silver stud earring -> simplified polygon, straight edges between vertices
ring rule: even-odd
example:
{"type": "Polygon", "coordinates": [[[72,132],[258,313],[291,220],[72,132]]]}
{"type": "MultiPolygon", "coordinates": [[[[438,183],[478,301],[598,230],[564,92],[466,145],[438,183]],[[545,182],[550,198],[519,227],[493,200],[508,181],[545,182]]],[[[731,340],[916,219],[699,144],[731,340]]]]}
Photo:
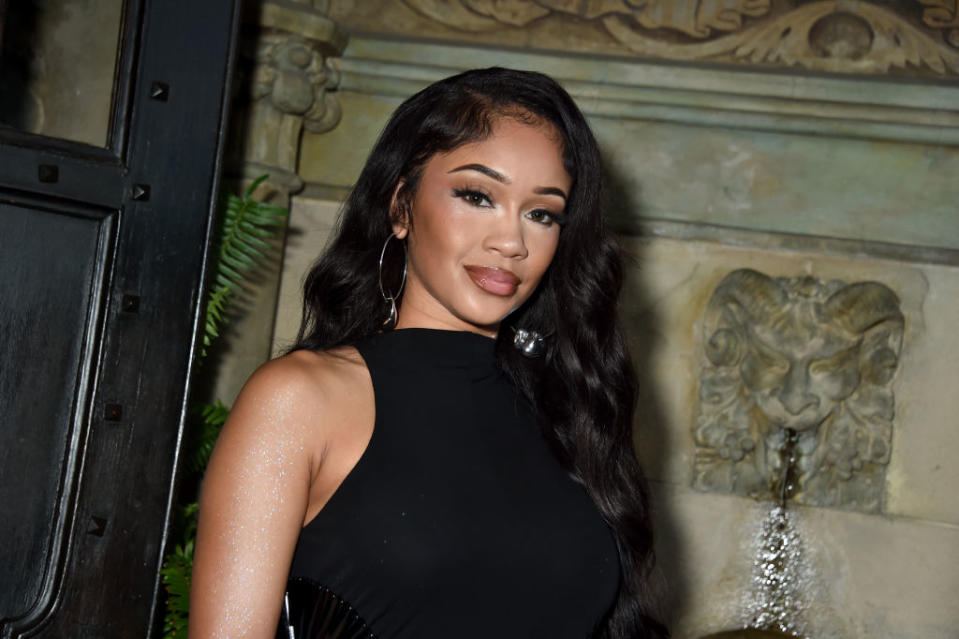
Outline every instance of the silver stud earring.
{"type": "Polygon", "coordinates": [[[524,356],[532,358],[539,357],[545,351],[546,345],[546,341],[544,337],[535,331],[519,328],[520,329],[513,328],[514,334],[513,344],[524,356]]]}
{"type": "Polygon", "coordinates": [[[379,288],[384,301],[390,305],[389,315],[383,323],[383,327],[392,328],[396,323],[398,314],[396,304],[396,300],[401,294],[405,284],[407,274],[406,257],[406,248],[403,244],[404,254],[404,263],[402,279],[399,287],[395,293],[388,293],[383,281],[383,264],[386,251],[389,244],[390,240],[396,237],[395,233],[391,233],[384,243],[379,259],[379,288]]]}

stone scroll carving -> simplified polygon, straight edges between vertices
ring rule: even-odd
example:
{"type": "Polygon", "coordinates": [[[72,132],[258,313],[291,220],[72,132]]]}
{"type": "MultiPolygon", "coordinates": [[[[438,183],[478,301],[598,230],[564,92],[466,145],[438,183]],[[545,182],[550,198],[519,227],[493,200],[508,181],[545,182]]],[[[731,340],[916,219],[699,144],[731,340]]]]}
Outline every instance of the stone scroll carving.
{"type": "Polygon", "coordinates": [[[901,0],[883,1],[823,0],[799,3],[778,0],[402,0],[408,6],[424,16],[455,31],[475,33],[489,32],[511,27],[525,27],[543,19],[556,19],[578,24],[592,22],[623,47],[639,55],[678,60],[710,60],[798,66],[821,71],[865,73],[886,73],[892,68],[930,72],[936,75],[959,75],[959,12],[955,0],[901,0]]]}
{"type": "Polygon", "coordinates": [[[783,473],[783,455],[788,429],[796,433],[794,452],[797,484],[793,499],[802,503],[872,512],[881,512],[892,439],[894,399],[891,383],[896,372],[902,343],[904,320],[896,294],[882,283],[826,281],[807,276],[773,278],[753,270],[743,269],[727,274],[711,295],[703,321],[703,350],[698,415],[694,428],[695,451],[694,484],[697,489],[763,497],[775,494],[783,473]]]}
{"type": "Polygon", "coordinates": [[[319,133],[332,129],[340,121],[341,109],[334,92],[339,82],[339,73],[328,62],[341,53],[347,42],[346,32],[311,4],[281,0],[256,0],[256,24],[244,31],[241,52],[241,92],[236,101],[234,121],[241,128],[234,137],[243,144],[231,154],[242,157],[244,175],[250,179],[266,172],[270,177],[267,183],[281,193],[278,203],[285,205],[284,200],[302,188],[303,182],[296,173],[302,130],[319,133]]]}

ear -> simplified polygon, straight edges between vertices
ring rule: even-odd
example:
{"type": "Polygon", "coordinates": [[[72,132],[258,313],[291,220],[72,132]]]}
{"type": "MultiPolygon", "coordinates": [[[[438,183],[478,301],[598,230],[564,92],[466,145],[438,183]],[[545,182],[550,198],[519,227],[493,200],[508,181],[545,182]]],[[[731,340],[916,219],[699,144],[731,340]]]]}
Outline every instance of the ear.
{"type": "Polygon", "coordinates": [[[396,237],[401,240],[405,238],[409,231],[410,225],[410,204],[403,189],[406,180],[400,179],[393,191],[390,202],[389,213],[392,229],[396,237]]]}

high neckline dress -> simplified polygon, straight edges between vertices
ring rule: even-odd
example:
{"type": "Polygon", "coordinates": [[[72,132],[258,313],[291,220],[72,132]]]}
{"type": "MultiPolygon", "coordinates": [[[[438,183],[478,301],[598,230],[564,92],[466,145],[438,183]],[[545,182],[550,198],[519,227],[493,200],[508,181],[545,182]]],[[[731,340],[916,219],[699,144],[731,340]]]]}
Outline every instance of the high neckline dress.
{"type": "MultiPolygon", "coordinates": [[[[288,592],[289,620],[297,639],[342,639],[354,637],[385,639],[442,639],[578,638],[589,637],[614,604],[620,577],[615,538],[582,487],[563,470],[542,435],[531,406],[500,369],[492,339],[473,333],[423,329],[401,329],[373,336],[355,345],[370,371],[375,399],[375,424],[367,449],[319,514],[301,530],[292,562],[288,592]]],[[[277,636],[290,637],[285,619],[277,636]]]]}

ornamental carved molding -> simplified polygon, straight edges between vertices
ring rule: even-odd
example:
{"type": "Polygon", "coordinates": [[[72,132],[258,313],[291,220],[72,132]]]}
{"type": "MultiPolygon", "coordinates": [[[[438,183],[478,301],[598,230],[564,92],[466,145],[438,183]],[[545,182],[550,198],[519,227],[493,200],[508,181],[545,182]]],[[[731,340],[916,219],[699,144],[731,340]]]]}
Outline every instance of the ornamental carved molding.
{"type": "Polygon", "coordinates": [[[793,457],[793,500],[810,505],[835,507],[873,513],[883,510],[886,469],[890,458],[894,413],[893,381],[898,365],[904,326],[898,296],[884,284],[869,281],[852,283],[801,276],[774,278],[753,270],[741,269],[728,274],[712,292],[703,320],[703,350],[697,419],[694,428],[694,486],[701,490],[765,498],[779,496],[788,440],[793,457]]]}
{"type": "Polygon", "coordinates": [[[341,110],[335,91],[339,83],[339,74],[329,62],[340,54],[348,41],[345,32],[323,12],[325,8],[315,3],[286,0],[259,0],[250,4],[249,23],[245,25],[241,39],[238,91],[235,101],[234,125],[240,130],[233,136],[239,143],[231,155],[242,160],[242,172],[248,179],[268,172],[268,184],[288,195],[301,189],[304,183],[296,173],[302,132],[324,133],[335,127],[340,120],[341,110]]]}
{"type": "Polygon", "coordinates": [[[680,0],[408,0],[380,5],[375,15],[356,0],[332,0],[333,11],[346,26],[367,31],[401,33],[410,36],[483,42],[536,49],[635,54],[639,56],[676,60],[729,62],[768,66],[798,67],[819,71],[868,74],[897,73],[937,76],[959,76],[959,0],[680,0]]]}

